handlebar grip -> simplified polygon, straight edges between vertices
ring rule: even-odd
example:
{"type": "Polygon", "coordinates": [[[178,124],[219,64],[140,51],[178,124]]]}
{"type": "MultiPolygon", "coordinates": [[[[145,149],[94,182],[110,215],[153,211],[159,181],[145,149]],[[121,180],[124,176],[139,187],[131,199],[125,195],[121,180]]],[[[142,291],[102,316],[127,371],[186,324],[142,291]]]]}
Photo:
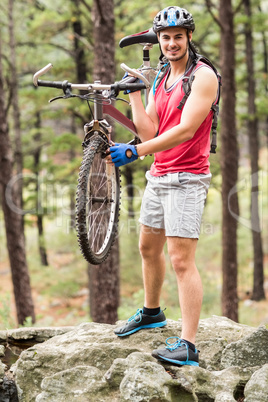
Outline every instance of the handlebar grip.
{"type": "Polygon", "coordinates": [[[72,84],[67,81],[49,81],[37,80],[38,86],[44,87],[48,87],[62,89],[71,88],[71,86],[72,84]]]}
{"type": "Polygon", "coordinates": [[[119,91],[128,90],[139,90],[146,89],[146,85],[143,83],[119,83],[112,86],[112,89],[118,89],[119,91]]]}

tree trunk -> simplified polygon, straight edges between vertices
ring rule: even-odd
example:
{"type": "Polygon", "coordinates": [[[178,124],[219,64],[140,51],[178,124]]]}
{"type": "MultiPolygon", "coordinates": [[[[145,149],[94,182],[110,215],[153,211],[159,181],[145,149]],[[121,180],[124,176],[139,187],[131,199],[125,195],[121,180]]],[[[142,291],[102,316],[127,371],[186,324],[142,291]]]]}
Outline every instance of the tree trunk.
{"type": "MultiPolygon", "coordinates": [[[[76,83],[87,83],[87,66],[84,49],[84,46],[81,39],[83,38],[83,32],[81,19],[80,0],[72,0],[74,7],[72,11],[73,15],[72,25],[73,29],[74,37],[73,43],[75,60],[76,72],[76,83]]],[[[75,189],[70,185],[70,220],[67,228],[71,231],[75,230],[75,189]]],[[[71,121],[71,131],[75,136],[76,134],[75,113],[72,114],[71,121]]],[[[69,160],[72,161],[75,156],[75,151],[71,148],[69,152],[69,160]]],[[[89,92],[80,90],[80,94],[84,94],[89,92]]]]}
{"type": "MultiPolygon", "coordinates": [[[[76,193],[75,189],[71,184],[69,187],[70,207],[70,218],[68,226],[68,230],[73,231],[75,230],[75,197],[76,193]]],[[[74,114],[72,114],[71,119],[71,133],[74,135],[76,135],[76,131],[75,118],[74,114]]],[[[72,161],[75,157],[75,152],[73,148],[70,148],[69,153],[69,160],[72,161]]]]}
{"type": "Polygon", "coordinates": [[[9,135],[7,120],[7,111],[5,107],[3,78],[1,42],[1,30],[0,33],[0,145],[0,182],[2,198],[2,206],[4,215],[7,244],[10,262],[17,314],[18,324],[24,324],[26,317],[31,317],[33,322],[35,322],[34,306],[31,294],[30,281],[26,259],[25,248],[25,241],[22,221],[21,198],[21,194],[17,192],[17,187],[12,185],[12,168],[13,164],[12,151],[9,135]]]}
{"type": "MultiPolygon", "coordinates": [[[[93,321],[98,322],[114,324],[118,318],[117,313],[117,309],[119,305],[119,244],[117,239],[113,246],[110,254],[107,260],[97,267],[95,266],[89,266],[90,296],[90,312],[93,321]]],[[[94,0],[92,16],[94,27],[94,53],[95,57],[94,62],[94,80],[101,80],[102,83],[110,83],[114,81],[115,77],[114,46],[114,21],[113,0],[94,0]]]]}
{"type": "MultiPolygon", "coordinates": [[[[42,266],[49,266],[48,262],[46,249],[44,236],[43,219],[43,207],[41,203],[41,199],[40,194],[41,191],[39,181],[40,158],[41,152],[41,147],[39,143],[41,138],[41,134],[37,132],[37,133],[34,137],[35,144],[34,155],[34,170],[36,178],[36,211],[37,219],[38,235],[39,253],[42,266]]],[[[36,116],[37,120],[35,126],[39,131],[41,127],[41,119],[39,111],[36,116]]]]}
{"type": "MultiPolygon", "coordinates": [[[[12,94],[12,107],[13,111],[14,133],[14,160],[15,170],[17,174],[18,179],[16,181],[16,185],[19,198],[18,197],[18,202],[20,202],[20,207],[22,210],[23,200],[22,195],[23,181],[22,177],[23,164],[23,160],[21,140],[21,132],[20,115],[18,93],[18,86],[16,66],[16,44],[14,30],[13,12],[14,4],[14,0],[9,0],[8,6],[9,34],[10,60],[11,76],[12,78],[10,83],[12,94]]],[[[24,225],[24,220],[22,216],[22,225],[24,225]]]]}
{"type": "Polygon", "coordinates": [[[124,176],[126,180],[127,191],[128,203],[128,216],[129,218],[133,218],[134,216],[134,211],[133,202],[134,196],[133,177],[133,169],[130,165],[126,165],[124,169],[124,176]]]}
{"type": "MultiPolygon", "coordinates": [[[[129,218],[133,218],[134,216],[134,208],[133,204],[134,196],[133,177],[133,169],[134,169],[132,164],[131,164],[124,166],[124,174],[126,181],[127,188],[128,206],[128,216],[129,218]]],[[[129,109],[127,109],[127,116],[130,120],[131,118],[131,110],[129,109]]]]}
{"type": "Polygon", "coordinates": [[[94,80],[101,80],[103,84],[113,82],[115,78],[115,62],[114,58],[115,53],[114,34],[114,7],[113,0],[94,0],[92,15],[94,30],[93,34],[94,38],[94,68],[93,72],[94,80]]]}
{"type": "Polygon", "coordinates": [[[237,193],[235,189],[238,173],[238,152],[236,132],[236,127],[235,108],[236,102],[235,97],[236,93],[235,82],[235,38],[233,26],[233,17],[232,4],[231,0],[220,0],[219,15],[219,19],[221,23],[221,42],[220,47],[222,83],[223,81],[221,107],[221,160],[222,182],[222,270],[223,276],[222,299],[222,311],[223,315],[237,322],[238,320],[237,270],[237,217],[239,213],[237,193]]]}
{"type": "Polygon", "coordinates": [[[82,26],[80,13],[79,6],[80,0],[72,0],[73,3],[75,7],[73,12],[74,16],[73,20],[74,44],[74,49],[76,69],[76,74],[77,82],[81,83],[85,83],[87,79],[87,66],[85,56],[84,47],[81,41],[82,35],[83,37],[82,30],[82,26]]]}
{"type": "MultiPolygon", "coordinates": [[[[266,36],[266,32],[264,29],[261,34],[262,35],[263,51],[263,72],[265,77],[267,77],[268,75],[268,53],[266,36]]],[[[268,148],[268,114],[266,117],[265,125],[266,145],[268,148]]],[[[268,95],[268,81],[266,78],[265,83],[265,91],[267,97],[268,95]]],[[[264,12],[259,4],[258,8],[261,13],[264,12]]]]}
{"type": "Polygon", "coordinates": [[[254,255],[254,278],[252,299],[258,301],[265,298],[264,285],[263,255],[261,233],[258,202],[259,185],[258,176],[259,147],[258,134],[258,122],[255,101],[255,90],[256,86],[255,81],[253,51],[253,44],[251,24],[251,7],[250,0],[243,0],[245,12],[248,18],[245,28],[246,54],[246,60],[248,76],[248,119],[247,123],[248,127],[249,144],[251,167],[251,225],[253,245],[254,255]]]}
{"type": "Polygon", "coordinates": [[[38,213],[37,217],[38,235],[39,249],[39,253],[41,261],[41,263],[43,266],[47,266],[49,265],[48,262],[46,249],[44,237],[43,219],[43,215],[39,215],[38,213]]]}

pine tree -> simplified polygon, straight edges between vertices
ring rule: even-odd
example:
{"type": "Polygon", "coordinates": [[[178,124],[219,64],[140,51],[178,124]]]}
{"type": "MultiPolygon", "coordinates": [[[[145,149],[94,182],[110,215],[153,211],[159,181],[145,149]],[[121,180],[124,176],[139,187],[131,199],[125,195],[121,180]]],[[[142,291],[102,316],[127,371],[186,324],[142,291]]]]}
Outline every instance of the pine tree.
{"type": "MultiPolygon", "coordinates": [[[[90,311],[93,322],[103,322],[113,324],[117,321],[117,309],[119,305],[119,246],[117,240],[114,244],[107,260],[97,267],[93,266],[89,266],[90,291],[90,311]]],[[[114,43],[114,21],[113,0],[94,0],[94,4],[93,8],[92,17],[94,25],[94,72],[93,70],[94,80],[101,80],[102,83],[113,83],[115,78],[114,43]]]]}
{"type": "Polygon", "coordinates": [[[23,216],[21,208],[21,193],[18,186],[12,185],[12,182],[16,182],[17,177],[13,175],[13,171],[14,161],[10,137],[8,128],[7,115],[8,111],[5,99],[5,93],[3,67],[2,40],[1,31],[0,29],[0,141],[1,145],[0,150],[0,191],[2,198],[2,205],[4,216],[7,244],[11,269],[18,323],[22,325],[29,316],[35,323],[35,317],[34,306],[31,293],[30,280],[26,258],[25,245],[25,240],[23,228],[23,216]]]}

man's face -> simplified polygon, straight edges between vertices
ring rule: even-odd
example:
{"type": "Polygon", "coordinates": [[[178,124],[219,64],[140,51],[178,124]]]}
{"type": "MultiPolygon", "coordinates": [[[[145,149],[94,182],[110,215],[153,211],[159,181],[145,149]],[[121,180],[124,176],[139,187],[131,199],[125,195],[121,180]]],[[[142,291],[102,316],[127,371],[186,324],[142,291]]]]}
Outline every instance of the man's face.
{"type": "MultiPolygon", "coordinates": [[[[159,32],[158,37],[162,52],[166,58],[170,61],[178,61],[182,59],[187,53],[188,47],[188,41],[187,30],[183,28],[179,27],[173,27],[165,29],[159,32]]],[[[189,39],[190,41],[193,33],[189,32],[189,39]]]]}

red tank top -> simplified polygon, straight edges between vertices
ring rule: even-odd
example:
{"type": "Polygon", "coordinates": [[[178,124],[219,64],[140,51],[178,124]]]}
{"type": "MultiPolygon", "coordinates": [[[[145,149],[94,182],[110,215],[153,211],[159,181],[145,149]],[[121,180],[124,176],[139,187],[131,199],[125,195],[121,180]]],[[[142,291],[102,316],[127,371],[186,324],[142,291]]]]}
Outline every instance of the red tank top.
{"type": "MultiPolygon", "coordinates": [[[[155,153],[154,158],[154,162],[151,167],[150,172],[153,176],[160,176],[168,173],[183,172],[188,172],[196,174],[208,174],[209,171],[210,135],[213,114],[211,110],[208,115],[196,132],[193,138],[171,149],[155,153]]],[[[184,95],[182,84],[183,76],[168,89],[164,89],[169,72],[169,70],[166,75],[162,80],[156,90],[155,97],[156,110],[159,117],[159,129],[158,136],[180,123],[182,111],[177,108],[184,95]]],[[[199,68],[204,66],[210,68],[201,61],[196,66],[195,71],[199,68]]]]}

